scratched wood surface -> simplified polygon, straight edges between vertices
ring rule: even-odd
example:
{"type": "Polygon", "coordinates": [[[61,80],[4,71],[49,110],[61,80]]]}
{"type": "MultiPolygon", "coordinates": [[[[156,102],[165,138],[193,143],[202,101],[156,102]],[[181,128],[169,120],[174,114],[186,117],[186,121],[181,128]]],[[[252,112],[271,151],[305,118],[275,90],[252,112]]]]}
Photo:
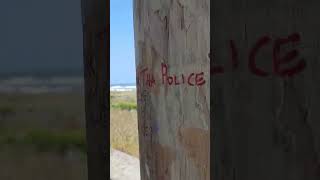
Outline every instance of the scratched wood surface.
{"type": "Polygon", "coordinates": [[[134,18],[136,61],[137,76],[138,118],[140,152],[141,180],[209,180],[209,120],[210,114],[209,77],[210,61],[208,56],[209,52],[209,0],[134,0],[134,18]]]}
{"type": "Polygon", "coordinates": [[[213,180],[313,180],[320,179],[320,99],[320,70],[319,47],[320,33],[320,22],[317,18],[320,14],[319,8],[320,1],[312,0],[304,1],[286,0],[278,1],[248,0],[244,1],[228,0],[221,1],[212,0],[212,21],[214,25],[212,29],[212,48],[214,73],[211,77],[212,90],[210,94],[212,98],[213,127],[212,131],[214,135],[213,144],[213,180]],[[224,71],[218,71],[218,67],[224,67],[224,71]],[[232,49],[231,40],[235,44],[232,49]]]}
{"type": "Polygon", "coordinates": [[[84,67],[85,89],[85,100],[86,122],[87,149],[88,177],[89,180],[104,180],[108,179],[109,150],[110,146],[108,143],[109,135],[108,122],[109,116],[109,85],[108,78],[109,62],[107,61],[108,53],[108,43],[110,39],[108,35],[109,25],[108,13],[109,6],[109,2],[105,0],[81,0],[83,32],[83,41],[84,67]]]}

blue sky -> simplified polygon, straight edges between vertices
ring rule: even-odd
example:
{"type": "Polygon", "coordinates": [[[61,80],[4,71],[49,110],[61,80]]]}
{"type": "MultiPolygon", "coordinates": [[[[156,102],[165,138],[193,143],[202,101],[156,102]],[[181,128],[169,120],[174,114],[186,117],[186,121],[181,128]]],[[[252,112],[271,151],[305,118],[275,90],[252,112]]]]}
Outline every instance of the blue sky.
{"type": "Polygon", "coordinates": [[[133,19],[133,11],[132,0],[110,0],[110,84],[129,83],[135,83],[135,67],[134,44],[133,19]]]}

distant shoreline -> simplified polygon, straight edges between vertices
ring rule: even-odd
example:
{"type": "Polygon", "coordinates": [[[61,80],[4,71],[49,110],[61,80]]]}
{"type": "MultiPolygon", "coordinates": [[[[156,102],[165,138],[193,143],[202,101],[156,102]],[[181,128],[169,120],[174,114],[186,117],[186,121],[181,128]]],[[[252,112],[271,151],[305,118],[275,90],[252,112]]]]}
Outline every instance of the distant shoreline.
{"type": "Polygon", "coordinates": [[[113,83],[115,84],[110,84],[110,86],[136,86],[136,83],[113,83]]]}
{"type": "Polygon", "coordinates": [[[136,85],[134,84],[132,85],[111,85],[110,87],[110,91],[135,91],[136,89],[136,85]]]}
{"type": "MultiPolygon", "coordinates": [[[[39,76],[34,74],[22,74],[16,73],[9,75],[9,74],[5,76],[0,74],[0,93],[48,93],[53,92],[57,93],[68,92],[80,92],[84,91],[84,80],[83,76],[70,74],[66,75],[60,74],[59,75],[53,74],[48,73],[45,77],[44,75],[39,76]]],[[[136,91],[136,83],[118,83],[116,84],[110,84],[110,91],[136,91]]]]}
{"type": "Polygon", "coordinates": [[[0,93],[29,93],[33,94],[42,93],[48,93],[52,92],[56,93],[73,92],[82,92],[84,88],[83,87],[83,77],[79,76],[56,76],[52,75],[47,77],[25,76],[17,76],[14,75],[6,77],[0,77],[0,93]]]}

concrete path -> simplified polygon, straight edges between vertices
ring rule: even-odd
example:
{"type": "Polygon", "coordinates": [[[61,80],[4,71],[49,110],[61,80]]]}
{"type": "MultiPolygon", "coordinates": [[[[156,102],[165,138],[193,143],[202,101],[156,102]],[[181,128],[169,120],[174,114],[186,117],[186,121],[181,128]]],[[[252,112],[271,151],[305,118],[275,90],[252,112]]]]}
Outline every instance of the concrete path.
{"type": "Polygon", "coordinates": [[[139,159],[135,157],[131,156],[127,154],[111,148],[110,153],[110,174],[111,180],[140,180],[140,168],[139,159]]]}

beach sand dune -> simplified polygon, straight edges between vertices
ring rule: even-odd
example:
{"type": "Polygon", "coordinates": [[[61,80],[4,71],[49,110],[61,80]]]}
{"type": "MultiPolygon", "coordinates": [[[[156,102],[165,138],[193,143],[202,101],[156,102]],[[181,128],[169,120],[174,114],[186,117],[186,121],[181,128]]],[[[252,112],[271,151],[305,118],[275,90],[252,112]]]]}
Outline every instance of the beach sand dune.
{"type": "Polygon", "coordinates": [[[117,150],[111,148],[110,153],[110,176],[111,180],[140,180],[140,170],[139,159],[117,150]]]}

